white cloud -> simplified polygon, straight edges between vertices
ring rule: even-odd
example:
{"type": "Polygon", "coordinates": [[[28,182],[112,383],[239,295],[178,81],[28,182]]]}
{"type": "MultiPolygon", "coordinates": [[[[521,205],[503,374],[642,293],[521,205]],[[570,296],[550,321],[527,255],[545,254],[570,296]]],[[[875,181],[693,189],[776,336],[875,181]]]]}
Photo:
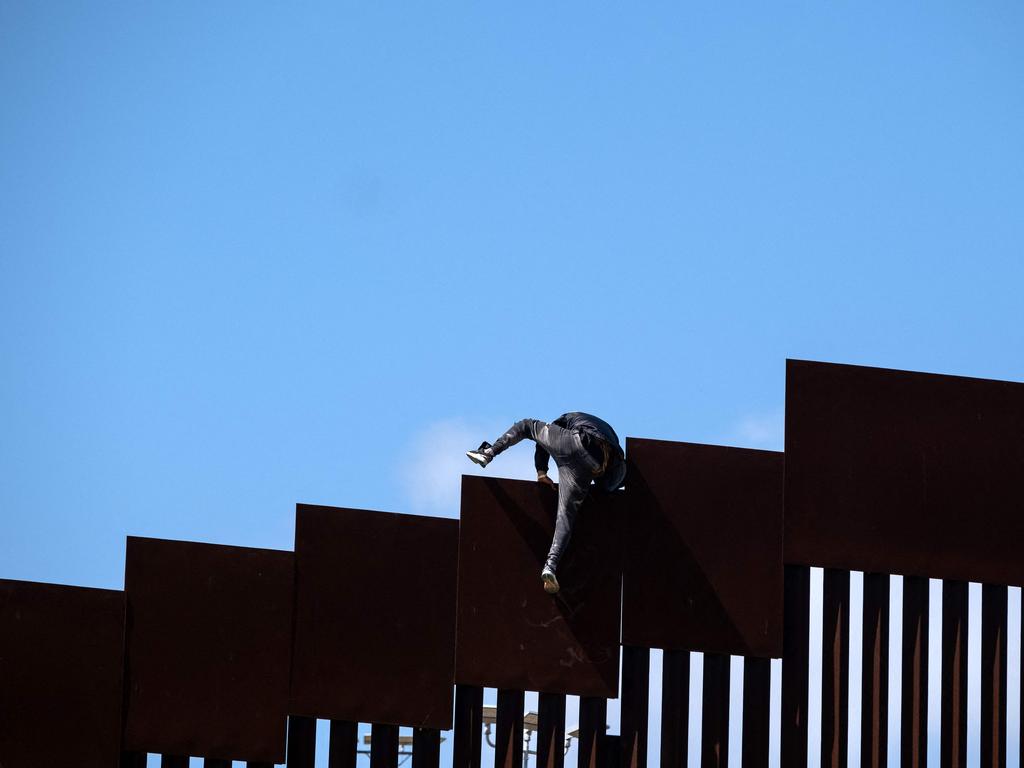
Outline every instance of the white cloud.
{"type": "Polygon", "coordinates": [[[748,415],[737,422],[731,431],[729,436],[732,441],[748,447],[776,450],[782,450],[784,442],[784,409],[779,409],[771,412],[748,415]]]}
{"type": "Polygon", "coordinates": [[[401,466],[401,483],[412,511],[425,514],[438,514],[455,517],[459,513],[461,478],[463,474],[500,476],[521,479],[535,479],[536,474],[533,468],[533,442],[526,440],[504,453],[485,469],[474,464],[465,456],[465,451],[477,447],[484,439],[491,443],[511,424],[495,425],[471,424],[457,417],[435,422],[413,436],[408,445],[401,466]]]}

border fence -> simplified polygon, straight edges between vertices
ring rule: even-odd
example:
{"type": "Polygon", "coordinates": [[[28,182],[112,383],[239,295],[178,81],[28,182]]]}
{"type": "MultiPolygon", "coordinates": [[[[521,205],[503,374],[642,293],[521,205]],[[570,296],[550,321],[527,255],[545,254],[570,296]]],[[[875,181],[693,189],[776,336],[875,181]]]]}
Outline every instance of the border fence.
{"type": "Polygon", "coordinates": [[[537,768],[564,768],[567,696],[580,696],[576,759],[580,768],[641,768],[650,764],[651,649],[662,649],[659,760],[664,768],[688,765],[691,651],[703,652],[699,761],[702,768],[724,768],[736,753],[743,768],[765,768],[770,762],[771,659],[782,659],[779,764],[784,768],[808,766],[808,744],[819,744],[821,766],[846,768],[851,732],[859,733],[861,767],[888,766],[890,619],[901,623],[900,766],[928,766],[929,579],[941,579],[940,768],[967,768],[968,641],[981,643],[980,765],[1005,768],[1010,745],[1007,735],[1008,587],[1024,585],[1024,384],[794,360],[787,361],[785,452],[628,438],[626,490],[589,498],[577,523],[554,598],[540,590],[538,577],[554,527],[556,494],[538,483],[464,476],[459,520],[298,504],[293,552],[128,537],[124,591],[0,580],[0,767],[138,768],[154,753],[165,768],[185,767],[192,756],[215,768],[241,761],[252,767],[313,768],[317,720],[330,720],[328,766],[350,768],[368,751],[370,767],[440,768],[442,732],[452,730],[451,768],[479,768],[486,730],[499,768],[524,766],[524,726],[534,732],[537,768]],[[810,739],[811,568],[823,568],[820,732],[810,739]],[[731,656],[743,657],[741,740],[730,743],[731,656]],[[851,571],[863,572],[861,642],[851,649],[851,571]],[[968,638],[968,582],[982,583],[980,638],[968,638]],[[849,685],[861,687],[860,728],[850,724],[849,685]],[[526,691],[538,694],[537,722],[523,723],[526,691]],[[608,734],[608,699],[619,698],[619,734],[608,734]],[[889,604],[892,574],[903,576],[902,605],[889,604]],[[496,711],[484,710],[484,688],[497,689],[496,711]],[[358,744],[359,723],[373,727],[369,744],[358,744]],[[850,680],[851,654],[860,659],[860,680],[850,680]]]}

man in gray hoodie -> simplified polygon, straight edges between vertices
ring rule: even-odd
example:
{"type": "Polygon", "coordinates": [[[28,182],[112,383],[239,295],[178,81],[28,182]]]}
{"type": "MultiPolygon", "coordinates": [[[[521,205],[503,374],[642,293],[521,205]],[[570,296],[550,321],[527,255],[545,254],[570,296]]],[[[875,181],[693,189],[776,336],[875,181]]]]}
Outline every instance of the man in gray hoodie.
{"type": "Polygon", "coordinates": [[[610,492],[622,487],[625,475],[624,453],[615,432],[608,423],[595,416],[580,412],[570,412],[549,423],[529,418],[518,421],[492,445],[484,441],[478,449],[465,452],[472,461],[485,468],[495,456],[527,437],[536,443],[535,459],[538,481],[555,487],[548,475],[549,457],[553,458],[559,471],[558,507],[554,537],[541,575],[545,591],[553,595],[560,589],[556,574],[559,561],[568,543],[576,516],[592,483],[601,491],[610,492]]]}

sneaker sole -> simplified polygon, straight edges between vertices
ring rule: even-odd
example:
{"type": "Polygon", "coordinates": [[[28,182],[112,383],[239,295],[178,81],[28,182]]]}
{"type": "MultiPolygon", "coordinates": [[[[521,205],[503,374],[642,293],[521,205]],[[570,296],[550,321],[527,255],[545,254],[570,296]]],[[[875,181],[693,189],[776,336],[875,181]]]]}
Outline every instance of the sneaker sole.
{"type": "Polygon", "coordinates": [[[544,591],[549,594],[555,594],[559,591],[560,587],[554,575],[544,574],[542,577],[544,591]]]}
{"type": "Polygon", "coordinates": [[[466,454],[468,458],[476,464],[482,467],[486,467],[488,461],[484,455],[474,451],[467,451],[466,454]]]}

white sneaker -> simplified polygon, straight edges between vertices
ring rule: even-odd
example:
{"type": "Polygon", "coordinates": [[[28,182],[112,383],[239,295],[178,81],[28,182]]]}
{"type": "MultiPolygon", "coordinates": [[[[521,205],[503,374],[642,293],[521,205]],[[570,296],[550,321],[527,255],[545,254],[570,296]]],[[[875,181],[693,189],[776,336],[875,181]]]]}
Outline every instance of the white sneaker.
{"type": "Polygon", "coordinates": [[[546,593],[551,594],[555,594],[561,589],[555,573],[550,567],[545,566],[542,571],[541,576],[543,583],[543,588],[546,593]]]}
{"type": "Polygon", "coordinates": [[[491,444],[485,441],[483,441],[478,449],[467,451],[466,454],[469,459],[482,467],[486,467],[488,463],[492,460],[493,456],[490,451],[491,444]]]}

